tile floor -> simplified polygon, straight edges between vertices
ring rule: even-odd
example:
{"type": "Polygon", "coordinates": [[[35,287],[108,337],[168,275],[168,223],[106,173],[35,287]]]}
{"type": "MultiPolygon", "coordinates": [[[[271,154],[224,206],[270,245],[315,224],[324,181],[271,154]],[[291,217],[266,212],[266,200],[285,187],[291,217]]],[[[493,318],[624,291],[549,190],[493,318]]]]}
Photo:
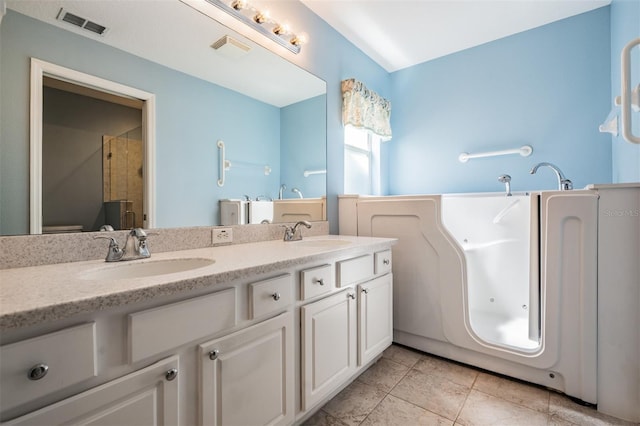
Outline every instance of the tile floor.
{"type": "Polygon", "coordinates": [[[543,425],[564,426],[577,425],[632,425],[630,423],[601,414],[591,408],[579,405],[564,396],[537,386],[525,384],[399,346],[394,344],[384,352],[383,357],[328,403],[303,425],[310,426],[396,425],[401,426],[424,425],[524,425],[528,426],[543,425]]]}

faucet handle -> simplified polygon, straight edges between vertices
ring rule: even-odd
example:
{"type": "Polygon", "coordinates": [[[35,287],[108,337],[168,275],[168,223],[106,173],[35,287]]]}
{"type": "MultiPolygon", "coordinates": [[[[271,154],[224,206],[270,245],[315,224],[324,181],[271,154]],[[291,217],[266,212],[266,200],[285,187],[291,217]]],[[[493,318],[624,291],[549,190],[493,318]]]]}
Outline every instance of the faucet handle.
{"type": "Polygon", "coordinates": [[[108,262],[118,261],[122,258],[124,254],[124,250],[120,249],[120,248],[116,239],[112,237],[100,236],[94,236],[93,239],[106,239],[110,240],[107,256],[105,257],[105,261],[108,262]]]}
{"type": "Polygon", "coordinates": [[[135,228],[130,231],[130,235],[134,236],[136,238],[137,242],[134,249],[136,254],[136,258],[147,258],[151,256],[147,242],[147,237],[151,235],[157,235],[157,232],[147,232],[140,228],[135,228]]]}
{"type": "Polygon", "coordinates": [[[572,190],[573,188],[573,184],[571,180],[567,179],[561,179],[560,186],[562,191],[563,190],[572,190]]]}
{"type": "Polygon", "coordinates": [[[284,235],[283,240],[286,241],[291,241],[293,240],[294,232],[294,227],[292,226],[282,225],[280,226],[284,228],[284,235]]]}
{"type": "Polygon", "coordinates": [[[141,228],[132,228],[130,231],[130,235],[139,238],[143,238],[147,237],[147,233],[141,228]]]}
{"type": "Polygon", "coordinates": [[[110,240],[110,248],[116,246],[114,247],[118,247],[118,244],[116,239],[112,237],[104,236],[94,236],[93,239],[105,239],[110,240]]]}

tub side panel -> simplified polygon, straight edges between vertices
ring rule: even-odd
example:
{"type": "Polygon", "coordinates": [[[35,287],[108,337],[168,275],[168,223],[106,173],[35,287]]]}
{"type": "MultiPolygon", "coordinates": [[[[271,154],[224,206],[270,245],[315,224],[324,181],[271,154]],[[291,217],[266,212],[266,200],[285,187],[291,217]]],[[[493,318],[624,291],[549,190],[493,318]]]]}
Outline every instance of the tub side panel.
{"type": "Polygon", "coordinates": [[[600,189],[599,222],[598,234],[599,242],[598,265],[598,410],[629,421],[640,422],[640,246],[640,187],[634,188],[600,189]]]}
{"type": "Polygon", "coordinates": [[[404,332],[441,341],[448,341],[445,332],[445,321],[460,321],[464,316],[461,296],[453,297],[446,295],[448,291],[459,291],[463,284],[463,268],[461,260],[451,245],[439,230],[440,196],[430,196],[418,199],[401,199],[371,200],[361,199],[358,204],[358,235],[382,237],[392,235],[400,240],[393,246],[394,298],[394,328],[404,332]],[[454,306],[443,300],[448,298],[456,301],[454,306]],[[452,314],[452,310],[459,311],[459,315],[452,314]]]}
{"type": "Polygon", "coordinates": [[[542,330],[543,345],[547,354],[558,356],[557,361],[549,368],[556,376],[561,375],[565,383],[564,391],[570,395],[591,403],[597,403],[596,386],[597,364],[597,235],[598,197],[587,191],[543,192],[541,196],[541,250],[542,280],[541,287],[543,299],[542,330]]]}

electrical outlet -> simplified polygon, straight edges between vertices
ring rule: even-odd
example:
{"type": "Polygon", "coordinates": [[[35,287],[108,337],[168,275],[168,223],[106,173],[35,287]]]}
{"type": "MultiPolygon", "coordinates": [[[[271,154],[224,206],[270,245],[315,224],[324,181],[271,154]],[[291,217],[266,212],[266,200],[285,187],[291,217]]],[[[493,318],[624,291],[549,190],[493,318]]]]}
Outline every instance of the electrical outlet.
{"type": "Polygon", "coordinates": [[[233,241],[232,228],[217,228],[213,230],[213,244],[231,243],[233,241]]]}

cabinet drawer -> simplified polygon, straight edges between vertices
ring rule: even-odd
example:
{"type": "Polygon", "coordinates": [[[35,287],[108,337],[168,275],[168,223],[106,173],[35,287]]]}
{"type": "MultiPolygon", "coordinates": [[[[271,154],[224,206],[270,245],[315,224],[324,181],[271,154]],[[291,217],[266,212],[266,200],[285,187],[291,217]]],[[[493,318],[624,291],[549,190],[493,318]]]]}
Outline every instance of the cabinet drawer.
{"type": "Polygon", "coordinates": [[[179,370],[179,357],[175,356],[75,395],[2,424],[7,426],[62,425],[178,425],[178,390],[179,380],[170,379],[167,375],[172,369],[179,370]]]}
{"type": "Polygon", "coordinates": [[[382,275],[391,271],[392,269],[392,254],[391,250],[383,250],[385,251],[376,252],[374,255],[374,275],[382,275]]]}
{"type": "Polygon", "coordinates": [[[148,357],[183,345],[190,342],[219,332],[236,325],[236,292],[234,287],[219,292],[135,313],[129,315],[129,334],[130,364],[148,357]]]}
{"type": "Polygon", "coordinates": [[[332,266],[328,264],[304,270],[300,272],[301,288],[301,299],[304,300],[330,292],[333,287],[333,281],[332,266]]]}
{"type": "Polygon", "coordinates": [[[254,319],[285,308],[293,302],[291,276],[292,275],[288,274],[279,277],[250,284],[249,288],[250,302],[250,318],[254,319]]]}
{"type": "Polygon", "coordinates": [[[337,263],[338,286],[342,287],[368,279],[373,275],[373,256],[370,254],[338,262],[337,263]]]}
{"type": "Polygon", "coordinates": [[[96,334],[95,323],[89,323],[0,347],[0,409],[3,411],[93,377],[97,375],[96,358],[96,334]]]}

